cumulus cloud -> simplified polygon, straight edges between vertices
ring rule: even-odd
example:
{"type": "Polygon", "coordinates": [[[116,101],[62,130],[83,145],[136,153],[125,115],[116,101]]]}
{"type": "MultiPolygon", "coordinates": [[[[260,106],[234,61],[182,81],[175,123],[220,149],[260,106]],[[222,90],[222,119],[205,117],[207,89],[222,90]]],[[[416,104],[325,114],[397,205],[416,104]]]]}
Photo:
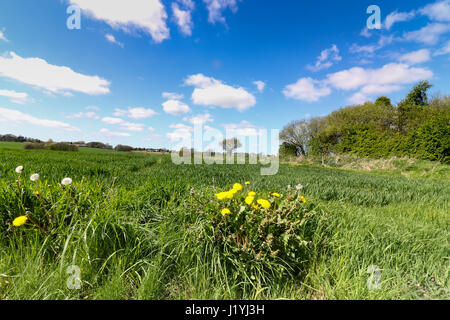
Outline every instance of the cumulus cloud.
{"type": "Polygon", "coordinates": [[[392,35],[388,35],[390,36],[381,36],[377,42],[377,43],[366,45],[361,46],[357,44],[353,44],[350,48],[350,52],[353,53],[361,53],[367,55],[372,56],[374,52],[393,42],[396,38],[392,35]]]}
{"type": "Polygon", "coordinates": [[[102,117],[102,122],[112,125],[116,125],[120,127],[120,129],[128,131],[142,132],[144,129],[144,125],[135,123],[128,122],[120,118],[108,117],[104,117],[103,119],[102,117]]]}
{"type": "Polygon", "coordinates": [[[309,65],[306,67],[310,70],[314,72],[320,71],[320,70],[329,68],[333,65],[333,61],[339,61],[343,58],[339,55],[339,50],[335,44],[333,44],[330,48],[323,50],[317,59],[317,60],[314,66],[309,65]]]}
{"type": "Polygon", "coordinates": [[[79,119],[83,118],[92,119],[98,119],[100,118],[98,114],[97,113],[92,111],[87,111],[89,112],[80,112],[66,116],[67,119],[79,119]]]}
{"type": "Polygon", "coordinates": [[[122,132],[118,132],[110,131],[109,129],[103,128],[100,130],[100,134],[101,134],[109,138],[118,137],[130,137],[131,135],[132,134],[122,132]]]}
{"type": "Polygon", "coordinates": [[[43,89],[49,92],[58,94],[71,95],[72,92],[79,92],[91,95],[98,95],[110,93],[109,87],[110,83],[106,80],[97,76],[89,76],[78,73],[65,66],[58,66],[47,63],[45,60],[38,58],[23,58],[11,51],[8,56],[0,56],[0,76],[8,78],[43,89]]]}
{"type": "Polygon", "coordinates": [[[167,133],[166,136],[171,142],[176,142],[181,140],[185,141],[190,139],[193,131],[193,127],[188,126],[184,124],[173,124],[169,126],[171,129],[175,129],[175,131],[167,133]]]}
{"type": "Polygon", "coordinates": [[[404,62],[411,65],[426,62],[430,60],[430,51],[427,49],[423,49],[415,51],[400,56],[399,61],[404,62]]]}
{"type": "Polygon", "coordinates": [[[223,15],[223,11],[227,10],[225,9],[230,9],[234,14],[238,9],[237,4],[237,0],[203,0],[206,6],[209,13],[208,19],[210,23],[216,24],[214,23],[219,22],[225,24],[226,24],[226,21],[223,15]]]}
{"type": "Polygon", "coordinates": [[[287,97],[310,102],[317,101],[322,97],[331,94],[331,87],[345,91],[358,90],[350,99],[353,103],[364,101],[371,95],[389,93],[401,89],[403,85],[429,79],[433,76],[433,72],[425,68],[416,68],[404,63],[389,63],[378,69],[365,69],[361,67],[355,67],[330,74],[324,79],[320,81],[309,78],[302,78],[294,84],[286,86],[283,92],[287,97]]]}
{"type": "Polygon", "coordinates": [[[207,123],[209,122],[213,122],[214,120],[210,114],[208,113],[204,113],[206,114],[203,114],[191,117],[186,117],[182,120],[190,123],[194,125],[198,124],[202,125],[207,123]]]}
{"type": "Polygon", "coordinates": [[[184,11],[177,2],[173,2],[172,5],[173,17],[180,30],[184,35],[191,36],[193,27],[192,15],[191,13],[194,7],[194,3],[191,1],[187,3],[187,7],[186,5],[184,11]]]}
{"type": "Polygon", "coordinates": [[[402,22],[411,20],[415,17],[416,13],[415,11],[407,12],[401,12],[395,11],[391,13],[386,17],[384,25],[387,30],[390,30],[393,25],[398,22],[402,22]]]}
{"type": "Polygon", "coordinates": [[[192,94],[192,100],[196,105],[211,106],[215,106],[223,108],[235,108],[240,111],[243,111],[255,105],[256,104],[256,100],[254,96],[241,87],[235,87],[227,85],[222,82],[211,77],[204,76],[203,74],[190,75],[185,81],[186,86],[187,85],[196,87],[192,94]]]}
{"type": "Polygon", "coordinates": [[[69,124],[63,122],[45,119],[39,118],[23,113],[19,111],[5,108],[0,108],[0,122],[5,122],[18,124],[23,125],[33,125],[50,128],[59,129],[66,131],[80,131],[78,128],[74,127],[69,124]]]}
{"type": "Polygon", "coordinates": [[[27,102],[28,98],[28,94],[23,92],[19,92],[12,90],[0,90],[0,96],[6,97],[10,99],[11,102],[19,104],[23,104],[27,102]]]}
{"type": "Polygon", "coordinates": [[[123,48],[124,47],[123,43],[120,42],[116,40],[116,38],[111,34],[106,34],[105,37],[108,42],[115,44],[123,48]]]}
{"type": "Polygon", "coordinates": [[[227,136],[238,136],[245,137],[256,136],[260,136],[262,132],[260,131],[258,127],[249,122],[245,120],[244,120],[239,123],[235,124],[224,124],[222,125],[225,129],[227,133],[227,136]]]}
{"type": "Polygon", "coordinates": [[[163,92],[162,95],[162,97],[170,100],[180,100],[184,98],[185,97],[181,94],[169,92],[163,92]]]}
{"type": "Polygon", "coordinates": [[[313,102],[317,101],[322,97],[327,96],[331,93],[331,89],[326,86],[323,82],[315,80],[309,77],[299,79],[296,83],[287,85],[283,91],[283,94],[288,98],[292,98],[298,100],[303,100],[309,102],[313,102]]]}
{"type": "Polygon", "coordinates": [[[427,16],[432,20],[434,20],[444,22],[450,22],[450,0],[445,0],[441,1],[438,1],[434,3],[430,4],[419,10],[420,13],[427,16]]]}
{"type": "Polygon", "coordinates": [[[253,83],[257,88],[258,92],[262,93],[264,90],[266,86],[266,83],[262,81],[254,81],[253,83]]]}
{"type": "Polygon", "coordinates": [[[177,116],[190,112],[191,110],[188,105],[178,100],[177,100],[172,99],[167,101],[162,104],[164,112],[165,112],[169,114],[177,116]]]}
{"type": "Polygon", "coordinates": [[[127,109],[129,110],[125,110],[118,108],[116,108],[114,114],[112,115],[119,117],[126,117],[134,119],[144,119],[149,118],[157,114],[153,109],[148,109],[139,107],[137,108],[131,108],[131,107],[127,109]]]}
{"type": "Polygon", "coordinates": [[[450,32],[450,24],[436,23],[431,23],[426,26],[418,30],[404,33],[403,37],[405,40],[418,42],[430,45],[434,45],[439,42],[441,36],[449,32],[450,32]]]}
{"type": "Polygon", "coordinates": [[[78,6],[93,19],[104,21],[114,29],[129,32],[134,30],[138,30],[151,35],[154,41],[158,43],[169,38],[170,31],[166,23],[167,17],[167,13],[163,4],[160,0],[133,0],[121,1],[99,0],[69,0],[69,2],[78,6]]]}

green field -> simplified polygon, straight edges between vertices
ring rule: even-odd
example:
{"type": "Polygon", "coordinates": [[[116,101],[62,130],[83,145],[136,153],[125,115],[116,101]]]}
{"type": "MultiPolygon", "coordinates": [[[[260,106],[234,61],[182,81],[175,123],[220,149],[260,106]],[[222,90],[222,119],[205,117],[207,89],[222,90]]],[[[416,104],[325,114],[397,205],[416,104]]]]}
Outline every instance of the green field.
{"type": "Polygon", "coordinates": [[[406,177],[400,174],[384,174],[315,167],[282,165],[276,176],[261,176],[258,165],[173,165],[169,156],[108,152],[86,149],[74,153],[42,150],[23,150],[20,144],[0,143],[0,299],[438,299],[450,299],[450,215],[449,204],[450,184],[447,178],[406,177]],[[246,181],[252,182],[249,188],[267,196],[268,192],[279,192],[283,202],[298,184],[305,186],[301,193],[307,200],[306,205],[292,211],[311,213],[311,220],[306,222],[302,236],[307,242],[293,271],[284,272],[282,260],[256,261],[213,242],[206,236],[213,207],[215,193],[246,181]],[[81,289],[69,290],[67,267],[73,265],[80,266],[81,289]],[[50,220],[44,233],[31,223],[13,228],[11,220],[27,213],[42,228],[50,220]],[[372,264],[380,269],[380,286],[369,289],[367,284],[370,274],[366,272],[372,264]],[[65,176],[73,179],[70,188],[58,185],[65,176]],[[40,173],[40,180],[34,183],[28,178],[35,173],[40,173]],[[14,171],[19,164],[25,168],[20,175],[14,171]]]}

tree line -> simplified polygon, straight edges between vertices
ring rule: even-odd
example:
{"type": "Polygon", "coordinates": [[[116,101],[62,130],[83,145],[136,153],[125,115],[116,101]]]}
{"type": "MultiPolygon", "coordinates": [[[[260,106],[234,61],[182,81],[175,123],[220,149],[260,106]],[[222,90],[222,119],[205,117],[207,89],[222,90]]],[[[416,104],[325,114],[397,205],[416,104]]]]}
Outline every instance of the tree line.
{"type": "Polygon", "coordinates": [[[342,154],[353,154],[363,157],[370,157],[377,158],[395,156],[407,156],[419,159],[436,160],[448,163],[450,159],[450,96],[436,96],[430,99],[427,94],[432,85],[427,81],[422,81],[415,86],[401,102],[394,106],[388,97],[383,96],[378,98],[374,103],[368,102],[339,109],[324,117],[317,117],[306,120],[293,121],[284,127],[280,134],[280,140],[283,142],[280,147],[280,156],[284,157],[295,156],[320,156],[342,154]]]}

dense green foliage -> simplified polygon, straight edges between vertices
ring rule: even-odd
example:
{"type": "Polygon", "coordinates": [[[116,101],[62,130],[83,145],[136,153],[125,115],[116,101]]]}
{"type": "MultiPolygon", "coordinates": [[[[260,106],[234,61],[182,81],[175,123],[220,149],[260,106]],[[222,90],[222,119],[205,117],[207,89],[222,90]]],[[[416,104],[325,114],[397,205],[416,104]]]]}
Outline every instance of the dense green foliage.
{"type": "Polygon", "coordinates": [[[321,155],[348,153],[360,156],[374,158],[396,156],[408,156],[420,159],[437,160],[444,162],[450,162],[450,97],[436,98],[430,101],[427,95],[427,90],[432,86],[426,81],[418,84],[397,106],[393,106],[387,97],[379,97],[375,103],[367,102],[362,105],[351,106],[339,109],[324,117],[312,119],[301,123],[302,130],[298,130],[299,125],[294,122],[286,126],[280,136],[282,140],[300,149],[302,154],[321,155]],[[304,147],[300,147],[291,141],[299,141],[303,141],[304,147]]]}
{"type": "Polygon", "coordinates": [[[24,149],[30,150],[37,149],[45,149],[57,151],[68,151],[77,152],[79,148],[75,145],[67,143],[62,142],[58,143],[51,142],[43,143],[45,142],[41,142],[39,143],[28,143],[24,144],[24,149]]]}
{"type": "MultiPolygon", "coordinates": [[[[174,165],[168,156],[161,156],[82,148],[76,153],[41,150],[23,150],[22,144],[0,144],[0,299],[276,299],[337,299],[449,298],[449,200],[450,186],[447,180],[410,179],[400,176],[386,176],[311,167],[282,165],[276,176],[261,176],[258,165],[174,165]],[[301,272],[291,272],[289,280],[270,275],[280,265],[269,261],[265,267],[252,262],[254,273],[242,269],[232,252],[203,237],[209,236],[213,220],[206,219],[220,207],[213,201],[215,192],[227,189],[235,182],[251,181],[251,188],[267,197],[269,192],[280,192],[279,206],[285,204],[290,193],[300,182],[304,187],[301,193],[307,198],[307,206],[292,212],[301,219],[305,208],[315,216],[310,227],[298,229],[308,242],[297,262],[301,272]],[[367,267],[377,264],[382,270],[382,284],[379,290],[367,289],[367,267]],[[70,290],[67,286],[68,276],[66,272],[71,264],[81,267],[81,290],[70,290]],[[27,213],[43,230],[30,223],[18,228],[11,226],[12,219],[27,213]],[[30,174],[40,173],[39,181],[30,181],[30,174]],[[67,176],[74,181],[69,185],[60,185],[67,176]],[[18,165],[25,167],[20,175],[14,171],[18,165]]],[[[220,230],[231,235],[241,230],[237,223],[220,230]]]]}

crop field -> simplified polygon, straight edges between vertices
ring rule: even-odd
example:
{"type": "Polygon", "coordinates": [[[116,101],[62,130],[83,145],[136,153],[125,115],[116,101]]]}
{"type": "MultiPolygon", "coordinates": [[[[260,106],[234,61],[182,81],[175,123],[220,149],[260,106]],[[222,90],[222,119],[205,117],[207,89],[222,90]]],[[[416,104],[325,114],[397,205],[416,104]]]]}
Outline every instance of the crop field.
{"type": "Polygon", "coordinates": [[[409,177],[396,173],[384,174],[296,165],[281,165],[277,175],[261,177],[259,165],[174,165],[169,156],[80,149],[80,153],[43,150],[23,150],[22,144],[2,143],[0,147],[0,299],[438,299],[450,299],[450,212],[449,204],[450,184],[448,179],[409,177]],[[13,224],[17,217],[27,217],[25,222],[13,224]],[[37,172],[39,178],[30,179],[37,172]]]}

